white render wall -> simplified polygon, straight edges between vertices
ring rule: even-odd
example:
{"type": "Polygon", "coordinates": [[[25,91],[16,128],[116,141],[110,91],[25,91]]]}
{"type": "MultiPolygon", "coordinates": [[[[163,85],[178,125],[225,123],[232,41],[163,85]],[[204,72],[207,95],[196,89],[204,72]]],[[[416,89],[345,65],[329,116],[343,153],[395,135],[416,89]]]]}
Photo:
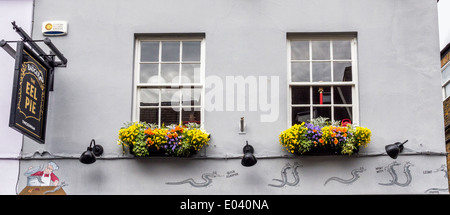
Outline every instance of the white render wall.
{"type": "MultiPolygon", "coordinates": [[[[68,36],[50,38],[68,60],[68,68],[56,68],[55,91],[50,93],[46,145],[41,145],[27,138],[24,139],[22,170],[54,161],[61,167],[54,173],[69,185],[63,189],[69,194],[266,194],[290,193],[297,194],[404,193],[448,193],[447,174],[439,169],[446,163],[440,79],[438,19],[436,0],[300,0],[280,1],[204,0],[182,1],[173,0],[157,1],[99,1],[40,0],[35,3],[33,35],[35,39],[42,39],[41,26],[44,20],[66,20],[69,24],[68,36]],[[279,118],[273,122],[260,122],[261,111],[214,111],[205,113],[205,128],[212,136],[210,145],[202,154],[207,158],[122,158],[121,147],[116,144],[118,129],[126,122],[131,120],[132,108],[134,49],[135,35],[149,33],[205,33],[206,76],[216,76],[225,82],[227,76],[254,76],[279,77],[279,96],[271,98],[279,101],[279,118]],[[278,143],[278,135],[287,128],[287,34],[306,32],[330,33],[352,32],[357,34],[358,48],[359,107],[360,125],[372,129],[372,141],[369,147],[361,149],[359,156],[314,156],[298,157],[287,154],[278,143]],[[101,159],[91,165],[84,165],[76,160],[89,144],[92,138],[106,150],[101,159]],[[245,141],[254,146],[258,162],[254,167],[246,168],[239,163],[245,141]],[[409,139],[396,163],[384,153],[384,145],[409,139]],[[205,187],[192,187],[188,184],[173,185],[165,184],[190,178],[202,183],[202,174],[216,172],[215,178],[205,187]],[[282,169],[291,164],[287,174],[291,182],[299,175],[299,182],[294,186],[275,187],[270,185],[281,179],[282,169]],[[324,182],[332,176],[350,180],[352,171],[362,168],[357,181],[345,183],[329,182],[325,187],[324,182]],[[244,136],[237,133],[240,116],[245,116],[248,131],[244,136]],[[390,181],[389,168],[391,164],[400,185],[380,185],[390,181]]],[[[25,187],[27,180],[20,171],[19,191],[25,187]]]]}
{"type": "MultiPolygon", "coordinates": [[[[9,127],[9,117],[11,101],[13,76],[14,72],[14,59],[2,49],[0,51],[0,74],[2,74],[2,78],[0,78],[0,135],[1,139],[0,144],[0,171],[4,177],[0,177],[0,194],[7,195],[11,195],[16,194],[16,185],[18,180],[19,164],[19,158],[22,147],[22,135],[9,127]]],[[[0,27],[1,31],[0,38],[6,41],[15,41],[20,40],[20,36],[13,30],[11,22],[14,21],[29,33],[31,31],[33,7],[33,0],[0,0],[0,27]]],[[[16,43],[10,43],[11,47],[16,48],[16,43]]]]}

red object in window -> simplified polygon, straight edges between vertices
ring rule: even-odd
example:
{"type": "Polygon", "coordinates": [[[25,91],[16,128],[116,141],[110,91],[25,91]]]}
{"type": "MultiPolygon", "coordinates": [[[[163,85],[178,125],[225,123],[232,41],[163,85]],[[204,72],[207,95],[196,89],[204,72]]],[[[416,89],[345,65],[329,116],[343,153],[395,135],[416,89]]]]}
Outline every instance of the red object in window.
{"type": "Polygon", "coordinates": [[[323,104],[323,88],[319,88],[320,102],[320,104],[323,104]]]}
{"type": "Polygon", "coordinates": [[[347,124],[351,124],[351,120],[349,119],[343,119],[341,122],[341,126],[346,126],[347,124]]]}

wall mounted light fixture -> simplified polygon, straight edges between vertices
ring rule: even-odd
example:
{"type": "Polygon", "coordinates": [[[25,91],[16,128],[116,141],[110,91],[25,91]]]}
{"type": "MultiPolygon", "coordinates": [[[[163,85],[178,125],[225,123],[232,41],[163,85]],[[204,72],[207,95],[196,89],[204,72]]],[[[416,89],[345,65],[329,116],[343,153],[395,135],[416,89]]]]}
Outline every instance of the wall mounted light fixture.
{"type": "Polygon", "coordinates": [[[244,117],[242,117],[240,118],[239,129],[239,134],[245,134],[246,132],[246,124],[244,120],[244,117]]]}
{"type": "Polygon", "coordinates": [[[402,143],[398,142],[397,142],[393,144],[386,145],[385,148],[385,149],[387,153],[391,158],[396,159],[399,153],[402,152],[403,148],[404,148],[403,145],[404,144],[409,141],[407,140],[402,143]]]}
{"type": "Polygon", "coordinates": [[[100,145],[96,145],[94,139],[92,139],[90,143],[90,145],[85,152],[83,152],[79,159],[81,163],[87,164],[91,164],[95,162],[96,160],[95,156],[96,157],[97,155],[97,157],[103,154],[103,147],[100,145]],[[93,143],[93,147],[92,145],[93,143]]]}
{"type": "Polygon", "coordinates": [[[244,146],[243,150],[244,154],[243,159],[242,157],[241,164],[244,166],[249,167],[255,165],[257,163],[257,159],[256,158],[253,154],[254,153],[254,149],[250,144],[249,146],[248,141],[246,141],[246,146],[244,146]]]}

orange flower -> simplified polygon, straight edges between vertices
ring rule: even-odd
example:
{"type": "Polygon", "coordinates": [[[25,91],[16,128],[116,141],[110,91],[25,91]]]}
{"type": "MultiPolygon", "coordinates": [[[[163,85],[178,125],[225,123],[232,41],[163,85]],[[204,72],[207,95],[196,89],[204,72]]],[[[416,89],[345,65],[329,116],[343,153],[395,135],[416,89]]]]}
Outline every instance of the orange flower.
{"type": "Polygon", "coordinates": [[[324,141],[321,137],[319,140],[320,143],[324,143],[324,141]]]}
{"type": "Polygon", "coordinates": [[[334,140],[334,144],[337,145],[338,141],[338,139],[336,137],[334,140]]]}

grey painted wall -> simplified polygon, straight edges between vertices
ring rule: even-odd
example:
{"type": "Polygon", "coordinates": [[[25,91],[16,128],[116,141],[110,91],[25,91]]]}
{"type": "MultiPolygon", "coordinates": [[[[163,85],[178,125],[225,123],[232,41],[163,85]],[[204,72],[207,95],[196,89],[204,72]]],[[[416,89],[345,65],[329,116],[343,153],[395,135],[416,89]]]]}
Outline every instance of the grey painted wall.
{"type": "MultiPolygon", "coordinates": [[[[68,36],[50,38],[69,60],[67,68],[56,68],[55,89],[50,95],[46,145],[41,145],[25,137],[21,170],[53,160],[61,167],[57,173],[61,180],[69,184],[65,189],[68,194],[118,194],[225,193],[235,194],[272,193],[423,193],[432,188],[445,189],[435,192],[448,193],[447,176],[435,170],[446,164],[440,80],[438,24],[436,1],[432,0],[366,0],[228,1],[195,0],[191,1],[100,1],[39,0],[35,2],[33,38],[42,40],[41,23],[48,20],[66,20],[69,24],[68,36]],[[118,131],[124,122],[132,120],[134,45],[135,33],[205,33],[206,49],[206,76],[217,76],[225,80],[226,76],[279,76],[279,118],[274,122],[266,123],[260,122],[261,111],[218,111],[205,113],[205,128],[212,136],[210,146],[201,154],[210,157],[205,159],[154,158],[140,159],[122,158],[121,147],[116,144],[118,131]],[[372,129],[372,141],[369,147],[360,150],[360,156],[290,157],[278,143],[278,134],[287,128],[287,61],[286,34],[292,32],[356,32],[358,43],[359,99],[360,125],[372,129]],[[409,167],[414,180],[405,186],[378,184],[389,181],[388,165],[395,161],[384,154],[384,145],[409,139],[404,152],[393,167],[401,183],[407,180],[403,170],[408,161],[415,166],[409,167]],[[104,158],[89,166],[80,164],[77,159],[92,139],[105,148],[104,158]],[[294,186],[278,188],[268,185],[278,182],[271,179],[280,179],[283,167],[298,164],[300,182],[294,186]],[[244,168],[236,157],[240,157],[246,140],[254,146],[259,161],[254,167],[244,168]],[[170,185],[164,183],[191,179],[202,182],[201,175],[214,171],[218,174],[208,186],[199,188],[186,185],[170,185]],[[332,176],[351,179],[351,170],[365,168],[360,178],[349,186],[342,186],[331,181],[324,187],[324,182],[332,176]],[[245,117],[248,129],[246,135],[239,135],[237,127],[241,116],[245,117]]],[[[26,185],[26,177],[20,172],[19,190],[26,185]]],[[[286,174],[293,174],[291,167],[286,174]]]]}

